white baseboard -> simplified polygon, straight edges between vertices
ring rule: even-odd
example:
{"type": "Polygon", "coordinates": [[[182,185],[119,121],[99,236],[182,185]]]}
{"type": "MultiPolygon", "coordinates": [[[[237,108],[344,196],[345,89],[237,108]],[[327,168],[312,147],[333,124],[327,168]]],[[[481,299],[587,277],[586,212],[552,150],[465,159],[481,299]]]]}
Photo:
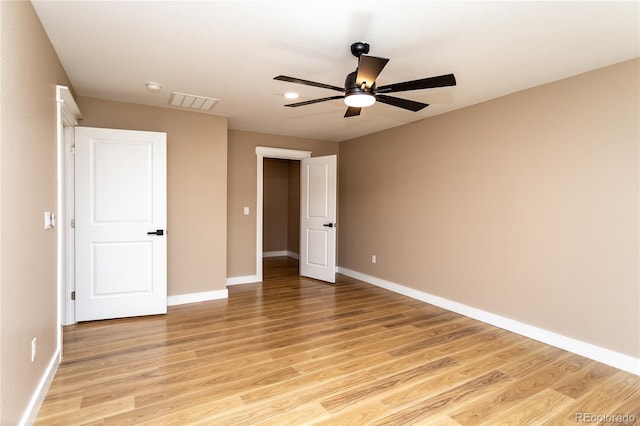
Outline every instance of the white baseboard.
{"type": "Polygon", "coordinates": [[[338,266],[338,272],[342,274],[391,291],[434,305],[533,339],[571,352],[588,358],[640,376],[640,359],[562,335],[488,312],[398,284],[338,266]]]}
{"type": "Polygon", "coordinates": [[[225,285],[229,286],[245,284],[260,282],[262,280],[256,275],[249,275],[247,276],[228,277],[225,285]]]}
{"type": "MultiPolygon", "coordinates": [[[[18,424],[21,426],[32,425],[34,424],[40,409],[60,364],[61,355],[59,350],[56,350],[52,357],[29,402],[28,406],[18,424]]],[[[10,390],[5,390],[6,392],[10,390]]]]}
{"type": "Polygon", "coordinates": [[[289,257],[297,259],[299,259],[299,255],[300,254],[289,251],[273,251],[269,252],[263,252],[263,258],[276,257],[289,257]]]}
{"type": "Polygon", "coordinates": [[[228,289],[223,289],[225,290],[220,290],[204,292],[186,294],[170,296],[167,297],[167,306],[171,306],[215,300],[228,298],[228,289]]]}
{"type": "Polygon", "coordinates": [[[287,251],[272,251],[268,252],[263,252],[263,258],[276,257],[287,256],[287,251]]]}

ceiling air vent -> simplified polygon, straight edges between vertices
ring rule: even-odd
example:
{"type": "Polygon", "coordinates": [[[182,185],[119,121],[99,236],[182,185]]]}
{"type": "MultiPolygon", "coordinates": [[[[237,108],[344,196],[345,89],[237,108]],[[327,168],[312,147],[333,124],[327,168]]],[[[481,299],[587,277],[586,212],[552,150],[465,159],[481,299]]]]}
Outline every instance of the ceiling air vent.
{"type": "Polygon", "coordinates": [[[205,97],[176,92],[173,92],[169,100],[169,104],[173,106],[178,107],[192,109],[202,111],[207,111],[211,109],[219,100],[219,99],[205,97]]]}

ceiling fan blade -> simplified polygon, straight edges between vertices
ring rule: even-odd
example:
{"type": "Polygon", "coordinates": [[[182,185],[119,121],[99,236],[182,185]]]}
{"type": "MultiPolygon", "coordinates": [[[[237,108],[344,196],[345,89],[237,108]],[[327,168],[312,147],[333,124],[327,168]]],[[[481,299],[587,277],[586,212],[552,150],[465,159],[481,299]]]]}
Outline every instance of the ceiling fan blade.
{"type": "Polygon", "coordinates": [[[361,111],[361,108],[359,107],[348,107],[346,112],[344,116],[345,118],[348,117],[356,116],[360,115],[361,111]]]}
{"type": "Polygon", "coordinates": [[[356,83],[359,88],[362,84],[364,82],[366,88],[371,88],[379,74],[389,61],[389,59],[362,54],[359,58],[359,63],[357,72],[356,83]]]}
{"type": "Polygon", "coordinates": [[[456,80],[454,74],[447,74],[445,75],[432,77],[416,80],[386,85],[377,88],[377,93],[385,93],[405,91],[451,86],[456,86],[456,80]]]}
{"type": "Polygon", "coordinates": [[[409,110],[416,112],[430,105],[415,101],[393,97],[385,95],[377,94],[376,96],[376,100],[383,103],[409,110]]]}
{"type": "Polygon", "coordinates": [[[305,101],[295,103],[287,104],[284,106],[291,107],[296,107],[308,105],[325,101],[333,100],[338,99],[342,99],[345,97],[341,95],[337,95],[335,96],[305,101]]]}
{"type": "Polygon", "coordinates": [[[344,88],[339,87],[322,83],[315,82],[297,78],[280,75],[273,78],[276,80],[294,83],[323,88],[334,90],[341,92],[345,92],[344,88]]]}

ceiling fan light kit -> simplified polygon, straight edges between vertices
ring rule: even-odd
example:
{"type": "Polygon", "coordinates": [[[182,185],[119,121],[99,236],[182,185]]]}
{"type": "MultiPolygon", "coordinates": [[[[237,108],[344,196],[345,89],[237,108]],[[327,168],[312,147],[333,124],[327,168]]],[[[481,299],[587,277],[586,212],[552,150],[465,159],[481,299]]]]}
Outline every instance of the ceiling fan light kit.
{"type": "Polygon", "coordinates": [[[456,86],[456,80],[454,74],[449,74],[376,87],[376,79],[390,59],[367,55],[370,47],[368,43],[356,42],[351,45],[351,53],[358,58],[358,66],[356,70],[348,74],[345,80],[344,88],[340,87],[281,75],[273,78],[276,80],[317,87],[341,92],[344,94],[329,97],[299,102],[284,105],[288,107],[298,107],[341,98],[348,107],[344,117],[351,117],[360,115],[361,109],[372,105],[377,101],[393,106],[416,112],[428,106],[428,104],[415,101],[388,96],[386,93],[450,86],[456,86]]]}
{"type": "Polygon", "coordinates": [[[344,102],[348,107],[359,107],[359,108],[372,106],[375,103],[376,99],[374,95],[369,93],[348,93],[345,95],[344,102]]]}

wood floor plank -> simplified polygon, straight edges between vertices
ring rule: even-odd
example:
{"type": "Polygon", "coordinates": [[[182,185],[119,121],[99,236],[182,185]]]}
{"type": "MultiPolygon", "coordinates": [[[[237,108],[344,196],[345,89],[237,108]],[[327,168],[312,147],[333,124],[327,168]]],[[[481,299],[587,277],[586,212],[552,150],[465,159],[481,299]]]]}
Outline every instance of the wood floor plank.
{"type": "Polygon", "coordinates": [[[71,397],[67,398],[57,401],[50,401],[47,405],[43,406],[38,414],[40,419],[46,419],[51,417],[65,415],[74,411],[78,411],[81,407],[82,396],[75,397],[71,397]]]}
{"type": "MultiPolygon", "coordinates": [[[[420,399],[422,395],[432,394],[436,394],[461,385],[489,371],[493,371],[499,369],[504,363],[505,354],[512,354],[513,359],[525,358],[530,354],[513,348],[519,349],[520,345],[515,342],[512,345],[504,347],[499,351],[488,351],[464,362],[461,362],[459,366],[449,370],[444,374],[440,374],[432,377],[427,381],[410,386],[398,389],[392,394],[383,398],[382,401],[391,408],[398,409],[406,405],[408,401],[414,401],[420,399]]],[[[452,359],[458,359],[454,355],[452,359]]]]}
{"type": "Polygon", "coordinates": [[[292,391],[272,397],[259,400],[240,409],[233,410],[229,413],[222,413],[214,417],[209,417],[202,420],[211,424],[226,424],[230,425],[259,424],[263,421],[273,416],[285,413],[302,405],[323,399],[368,382],[376,379],[366,372],[359,372],[354,374],[340,377],[329,382],[318,383],[292,391]]]}
{"type": "MultiPolygon", "coordinates": [[[[613,409],[617,406],[616,400],[598,392],[589,391],[577,399],[563,410],[557,414],[554,418],[547,421],[548,424],[574,425],[578,423],[583,423],[586,415],[598,416],[606,414],[613,414],[613,409]]],[[[594,423],[595,422],[589,421],[585,423],[594,423]]]]}
{"type": "Polygon", "coordinates": [[[196,422],[201,418],[243,406],[242,401],[236,396],[225,398],[214,398],[210,395],[202,395],[198,397],[189,394],[184,397],[171,399],[159,403],[135,408],[127,412],[118,414],[113,414],[105,418],[105,424],[114,425],[123,425],[130,424],[155,426],[161,424],[170,424],[181,425],[192,424],[196,422]]]}
{"type": "Polygon", "coordinates": [[[262,425],[369,425],[373,424],[474,425],[576,424],[576,412],[640,415],[640,377],[598,363],[585,358],[339,274],[334,285],[298,276],[297,261],[287,258],[264,259],[264,282],[229,287],[229,299],[169,307],[167,315],[80,323],[64,328],[64,357],[37,417],[37,425],[262,425]]]}
{"type": "Polygon", "coordinates": [[[39,418],[35,424],[48,425],[62,425],[95,423],[101,423],[108,412],[110,416],[115,413],[122,413],[131,411],[134,407],[134,400],[130,395],[123,397],[117,397],[92,406],[88,408],[82,408],[73,411],[56,414],[52,413],[48,416],[39,418]]]}
{"type": "Polygon", "coordinates": [[[547,388],[520,402],[511,409],[506,411],[502,414],[495,415],[489,421],[485,421],[484,424],[498,424],[504,426],[539,425],[543,424],[555,416],[575,401],[573,399],[549,388],[547,388]]]}
{"type": "Polygon", "coordinates": [[[485,395],[477,399],[467,408],[450,414],[450,417],[462,424],[477,424],[485,422],[486,420],[496,416],[496,413],[507,411],[519,403],[532,397],[548,388],[570,373],[567,369],[563,367],[562,363],[556,364],[547,364],[536,370],[534,374],[530,374],[519,378],[515,380],[507,386],[503,387],[496,391],[485,395]]]}
{"type": "Polygon", "coordinates": [[[465,401],[480,394],[496,388],[498,385],[502,385],[510,380],[510,377],[499,371],[494,370],[455,387],[433,396],[427,398],[390,415],[376,422],[375,425],[398,425],[415,424],[440,411],[444,408],[449,410],[453,404],[457,404],[465,401]]]}
{"type": "Polygon", "coordinates": [[[375,420],[389,412],[388,409],[384,404],[374,400],[375,401],[355,404],[344,410],[325,419],[314,419],[313,426],[341,426],[364,425],[370,424],[375,420]]]}
{"type": "MultiPolygon", "coordinates": [[[[640,423],[640,390],[636,390],[621,404],[613,409],[611,412],[618,415],[627,416],[628,419],[635,419],[636,423],[640,423]]],[[[629,424],[629,421],[624,422],[615,422],[612,424],[629,424]]]]}
{"type": "Polygon", "coordinates": [[[597,363],[592,363],[585,368],[578,371],[556,384],[553,388],[559,392],[576,399],[580,397],[591,390],[596,387],[608,377],[617,372],[616,368],[597,363]]]}
{"type": "Polygon", "coordinates": [[[310,403],[288,411],[283,414],[272,417],[261,421],[260,424],[264,426],[301,425],[309,424],[311,420],[331,417],[320,403],[310,403]]]}
{"type": "Polygon", "coordinates": [[[337,412],[346,407],[356,402],[369,398],[372,393],[379,397],[383,395],[389,390],[422,379],[427,375],[458,364],[453,358],[446,357],[439,360],[424,364],[375,381],[332,397],[325,400],[321,401],[322,406],[328,411],[332,413],[337,412]]]}

